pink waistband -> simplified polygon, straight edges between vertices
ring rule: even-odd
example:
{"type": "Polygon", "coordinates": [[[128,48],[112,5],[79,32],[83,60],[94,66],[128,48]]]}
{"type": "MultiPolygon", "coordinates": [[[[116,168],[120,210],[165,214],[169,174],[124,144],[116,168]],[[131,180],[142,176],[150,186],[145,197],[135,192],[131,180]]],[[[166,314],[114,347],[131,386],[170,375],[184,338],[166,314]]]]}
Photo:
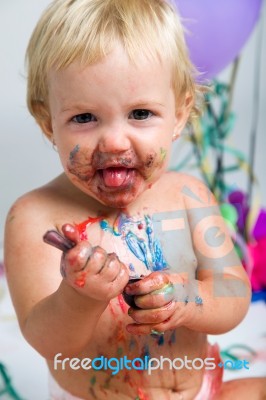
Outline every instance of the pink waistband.
{"type": "Polygon", "coordinates": [[[212,400],[214,395],[218,393],[221,387],[223,375],[223,368],[221,368],[217,365],[221,362],[220,350],[218,344],[213,345],[209,344],[207,354],[207,358],[213,358],[216,365],[216,368],[212,370],[205,370],[202,383],[201,388],[194,400],[207,400],[205,399],[212,400]]]}

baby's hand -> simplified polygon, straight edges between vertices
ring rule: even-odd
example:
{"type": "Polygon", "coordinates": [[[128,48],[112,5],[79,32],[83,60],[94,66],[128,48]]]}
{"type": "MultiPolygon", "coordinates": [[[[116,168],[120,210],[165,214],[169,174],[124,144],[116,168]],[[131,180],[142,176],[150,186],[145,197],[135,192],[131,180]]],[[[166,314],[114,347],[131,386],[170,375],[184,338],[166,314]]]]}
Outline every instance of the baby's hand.
{"type": "Polygon", "coordinates": [[[125,292],[130,295],[134,295],[134,302],[138,308],[130,308],[128,312],[129,315],[136,323],[127,325],[127,330],[133,334],[148,334],[157,333],[176,328],[177,324],[177,317],[176,312],[179,308],[178,304],[175,300],[176,296],[175,291],[175,287],[171,280],[171,275],[163,272],[154,272],[140,280],[125,287],[125,292]]]}
{"type": "Polygon", "coordinates": [[[119,259],[115,253],[107,253],[101,246],[92,247],[88,241],[81,241],[77,229],[73,226],[69,224],[62,225],[63,236],[58,235],[56,244],[49,241],[55,231],[48,232],[44,237],[45,241],[63,250],[60,269],[63,277],[68,283],[80,293],[96,300],[103,301],[108,301],[121,293],[127,283],[129,278],[127,268],[119,259]]]}

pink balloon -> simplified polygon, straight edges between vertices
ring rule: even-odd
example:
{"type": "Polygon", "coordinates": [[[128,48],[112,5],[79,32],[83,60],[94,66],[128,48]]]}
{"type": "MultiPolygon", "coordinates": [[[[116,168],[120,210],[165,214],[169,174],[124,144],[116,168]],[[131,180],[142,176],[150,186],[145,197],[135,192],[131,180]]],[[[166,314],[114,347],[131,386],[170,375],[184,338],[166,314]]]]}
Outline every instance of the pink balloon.
{"type": "Polygon", "coordinates": [[[266,237],[262,237],[258,242],[251,244],[247,245],[251,256],[253,260],[253,269],[251,277],[252,289],[255,291],[265,290],[266,288],[266,270],[265,266],[266,252],[266,237]]]}
{"type": "Polygon", "coordinates": [[[176,6],[183,20],[183,24],[188,31],[186,35],[187,44],[190,52],[191,59],[198,71],[202,73],[200,80],[212,78],[237,57],[250,35],[259,17],[262,3],[262,0],[175,0],[176,6]]]}

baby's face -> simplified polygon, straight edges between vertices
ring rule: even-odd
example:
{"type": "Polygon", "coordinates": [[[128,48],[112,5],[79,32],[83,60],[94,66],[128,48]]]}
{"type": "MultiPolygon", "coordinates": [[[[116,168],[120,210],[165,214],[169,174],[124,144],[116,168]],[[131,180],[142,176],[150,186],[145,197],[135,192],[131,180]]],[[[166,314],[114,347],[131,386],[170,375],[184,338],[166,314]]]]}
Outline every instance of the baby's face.
{"type": "Polygon", "coordinates": [[[140,55],[137,65],[133,64],[121,48],[117,48],[100,62],[81,69],[77,62],[60,71],[50,71],[48,78],[49,90],[49,104],[53,134],[64,170],[71,182],[78,188],[101,203],[116,208],[125,207],[131,203],[156,181],[165,171],[174,134],[179,134],[184,125],[187,115],[181,109],[177,114],[174,94],[172,88],[170,66],[154,60],[150,61],[140,55]]]}

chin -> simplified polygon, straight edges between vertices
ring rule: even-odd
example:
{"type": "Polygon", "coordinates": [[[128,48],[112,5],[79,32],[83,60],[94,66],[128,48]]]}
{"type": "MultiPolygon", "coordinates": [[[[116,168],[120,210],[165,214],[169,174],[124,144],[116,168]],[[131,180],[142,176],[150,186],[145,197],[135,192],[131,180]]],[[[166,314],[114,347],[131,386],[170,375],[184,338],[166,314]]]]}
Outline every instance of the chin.
{"type": "Polygon", "coordinates": [[[118,209],[122,209],[127,207],[131,204],[137,199],[138,195],[124,194],[126,195],[110,195],[106,196],[100,195],[102,196],[97,196],[97,200],[102,204],[111,208],[118,209]]]}
{"type": "Polygon", "coordinates": [[[132,188],[128,188],[125,190],[119,190],[112,192],[106,192],[101,190],[97,190],[97,193],[92,193],[91,195],[100,203],[108,207],[116,209],[122,209],[127,207],[134,203],[141,195],[146,189],[146,187],[138,187],[138,189],[134,187],[130,187],[132,188]]]}

